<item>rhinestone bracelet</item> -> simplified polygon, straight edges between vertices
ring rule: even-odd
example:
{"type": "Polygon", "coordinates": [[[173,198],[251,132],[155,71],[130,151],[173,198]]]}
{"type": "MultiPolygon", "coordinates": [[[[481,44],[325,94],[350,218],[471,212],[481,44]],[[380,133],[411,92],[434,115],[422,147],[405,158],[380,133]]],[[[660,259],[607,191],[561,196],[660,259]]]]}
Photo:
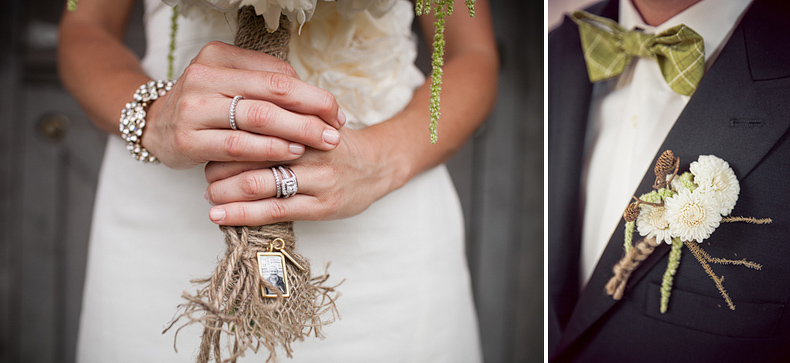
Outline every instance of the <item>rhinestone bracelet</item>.
{"type": "Polygon", "coordinates": [[[176,81],[166,80],[160,80],[158,81],[151,81],[140,86],[134,94],[134,101],[127,103],[121,113],[120,122],[120,130],[122,134],[122,138],[126,141],[126,146],[133,158],[141,162],[158,163],[158,159],[149,153],[147,149],[142,146],[141,142],[144,126],[145,128],[146,107],[172,89],[176,81]]]}

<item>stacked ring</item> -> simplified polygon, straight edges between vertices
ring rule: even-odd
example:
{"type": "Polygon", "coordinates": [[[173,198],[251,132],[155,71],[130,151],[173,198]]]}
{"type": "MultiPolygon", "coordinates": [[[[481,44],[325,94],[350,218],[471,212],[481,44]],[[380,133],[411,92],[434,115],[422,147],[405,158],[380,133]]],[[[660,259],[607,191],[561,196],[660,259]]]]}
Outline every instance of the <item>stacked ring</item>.
{"type": "Polygon", "coordinates": [[[298,190],[298,182],[295,174],[291,168],[287,166],[276,166],[270,168],[274,175],[276,190],[276,198],[288,198],[296,194],[298,190]]]}
{"type": "Polygon", "coordinates": [[[237,104],[238,104],[239,100],[243,99],[243,97],[239,95],[238,95],[233,98],[233,99],[230,106],[229,116],[229,120],[231,129],[236,130],[238,130],[236,123],[235,116],[237,104]]]}
{"type": "Polygon", "coordinates": [[[276,197],[278,198],[282,197],[281,196],[280,175],[277,169],[277,167],[273,167],[269,168],[272,170],[274,176],[276,189],[276,197]]]}

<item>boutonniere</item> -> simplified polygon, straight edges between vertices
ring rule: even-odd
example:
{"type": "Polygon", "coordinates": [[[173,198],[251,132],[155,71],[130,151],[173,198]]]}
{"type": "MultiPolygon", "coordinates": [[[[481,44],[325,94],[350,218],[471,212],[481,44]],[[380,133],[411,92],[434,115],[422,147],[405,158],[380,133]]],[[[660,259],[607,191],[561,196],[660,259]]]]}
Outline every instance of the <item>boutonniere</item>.
{"type": "Polygon", "coordinates": [[[723,285],[723,277],[717,276],[711,267],[710,263],[742,266],[760,271],[762,265],[751,261],[711,257],[701,246],[701,242],[710,237],[720,223],[742,222],[758,224],[772,223],[770,218],[739,217],[729,215],[737,202],[740,186],[737,178],[727,162],[713,155],[703,155],[690,165],[690,171],[678,175],[680,160],[669,149],[659,157],[654,168],[656,179],[651,192],[642,195],[627,207],[623,217],[626,221],[624,243],[625,255],[613,268],[614,275],[606,285],[606,292],[616,300],[621,299],[630,274],[663,242],[671,245],[668,264],[662,279],[660,310],[662,314],[667,311],[673,280],[679,266],[683,246],[686,246],[712,280],[731,310],[735,310],[735,305],[723,285]],[[633,245],[633,235],[636,230],[643,239],[633,245]]]}

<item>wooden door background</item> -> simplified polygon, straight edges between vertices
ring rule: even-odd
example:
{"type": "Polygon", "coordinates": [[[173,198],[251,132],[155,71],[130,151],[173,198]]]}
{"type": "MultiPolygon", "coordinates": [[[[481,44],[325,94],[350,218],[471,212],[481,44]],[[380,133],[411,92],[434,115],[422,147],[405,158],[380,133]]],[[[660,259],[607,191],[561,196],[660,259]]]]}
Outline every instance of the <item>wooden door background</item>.
{"type": "MultiPolygon", "coordinates": [[[[76,341],[94,190],[106,136],[94,127],[59,83],[56,70],[57,24],[64,0],[1,0],[0,10],[0,363],[73,363],[76,341]]],[[[469,143],[449,164],[463,204],[467,227],[467,248],[486,362],[535,362],[543,360],[543,111],[543,59],[544,19],[543,2],[534,0],[491,0],[501,58],[498,100],[494,112],[469,143]]],[[[143,51],[143,39],[131,36],[126,40],[138,53],[143,51]]],[[[142,34],[139,8],[129,34],[142,34]]]]}

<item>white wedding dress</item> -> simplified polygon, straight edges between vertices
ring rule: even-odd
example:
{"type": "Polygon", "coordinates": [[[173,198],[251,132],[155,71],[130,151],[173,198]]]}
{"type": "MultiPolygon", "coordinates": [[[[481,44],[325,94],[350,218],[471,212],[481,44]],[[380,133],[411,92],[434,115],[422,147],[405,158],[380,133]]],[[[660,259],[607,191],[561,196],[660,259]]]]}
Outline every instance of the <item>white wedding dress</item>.
{"type": "MultiPolygon", "coordinates": [[[[279,361],[308,362],[480,362],[481,353],[464,246],[463,223],[459,200],[445,166],[426,171],[354,217],[332,222],[296,222],[297,251],[309,259],[315,273],[320,273],[329,262],[330,285],[345,280],[339,288],[342,295],[337,301],[340,319],[325,327],[325,340],[313,338],[294,344],[294,358],[290,360],[279,350],[279,361]]],[[[78,363],[142,362],[194,362],[202,328],[195,324],[181,331],[174,351],[174,330],[161,334],[176,313],[183,291],[196,292],[189,280],[209,276],[224,253],[224,236],[206,215],[210,206],[202,197],[207,184],[201,167],[178,171],[159,165],[140,164],[129,155],[121,138],[109,138],[103,163],[94,212],[78,344],[78,363]]],[[[404,107],[423,78],[413,65],[417,47],[410,29],[413,13],[411,2],[400,0],[378,19],[367,12],[357,13],[351,20],[338,16],[332,3],[321,2],[312,18],[291,41],[291,61],[302,78],[334,93],[349,118],[348,127],[361,127],[387,119],[404,107]]],[[[179,19],[175,64],[178,75],[207,41],[218,40],[232,43],[231,21],[217,16],[200,19],[179,19]]],[[[153,79],[166,79],[171,9],[157,0],[146,0],[147,53],[142,65],[153,79]]],[[[265,362],[269,352],[261,351],[256,355],[249,352],[242,362],[265,362]]]]}

